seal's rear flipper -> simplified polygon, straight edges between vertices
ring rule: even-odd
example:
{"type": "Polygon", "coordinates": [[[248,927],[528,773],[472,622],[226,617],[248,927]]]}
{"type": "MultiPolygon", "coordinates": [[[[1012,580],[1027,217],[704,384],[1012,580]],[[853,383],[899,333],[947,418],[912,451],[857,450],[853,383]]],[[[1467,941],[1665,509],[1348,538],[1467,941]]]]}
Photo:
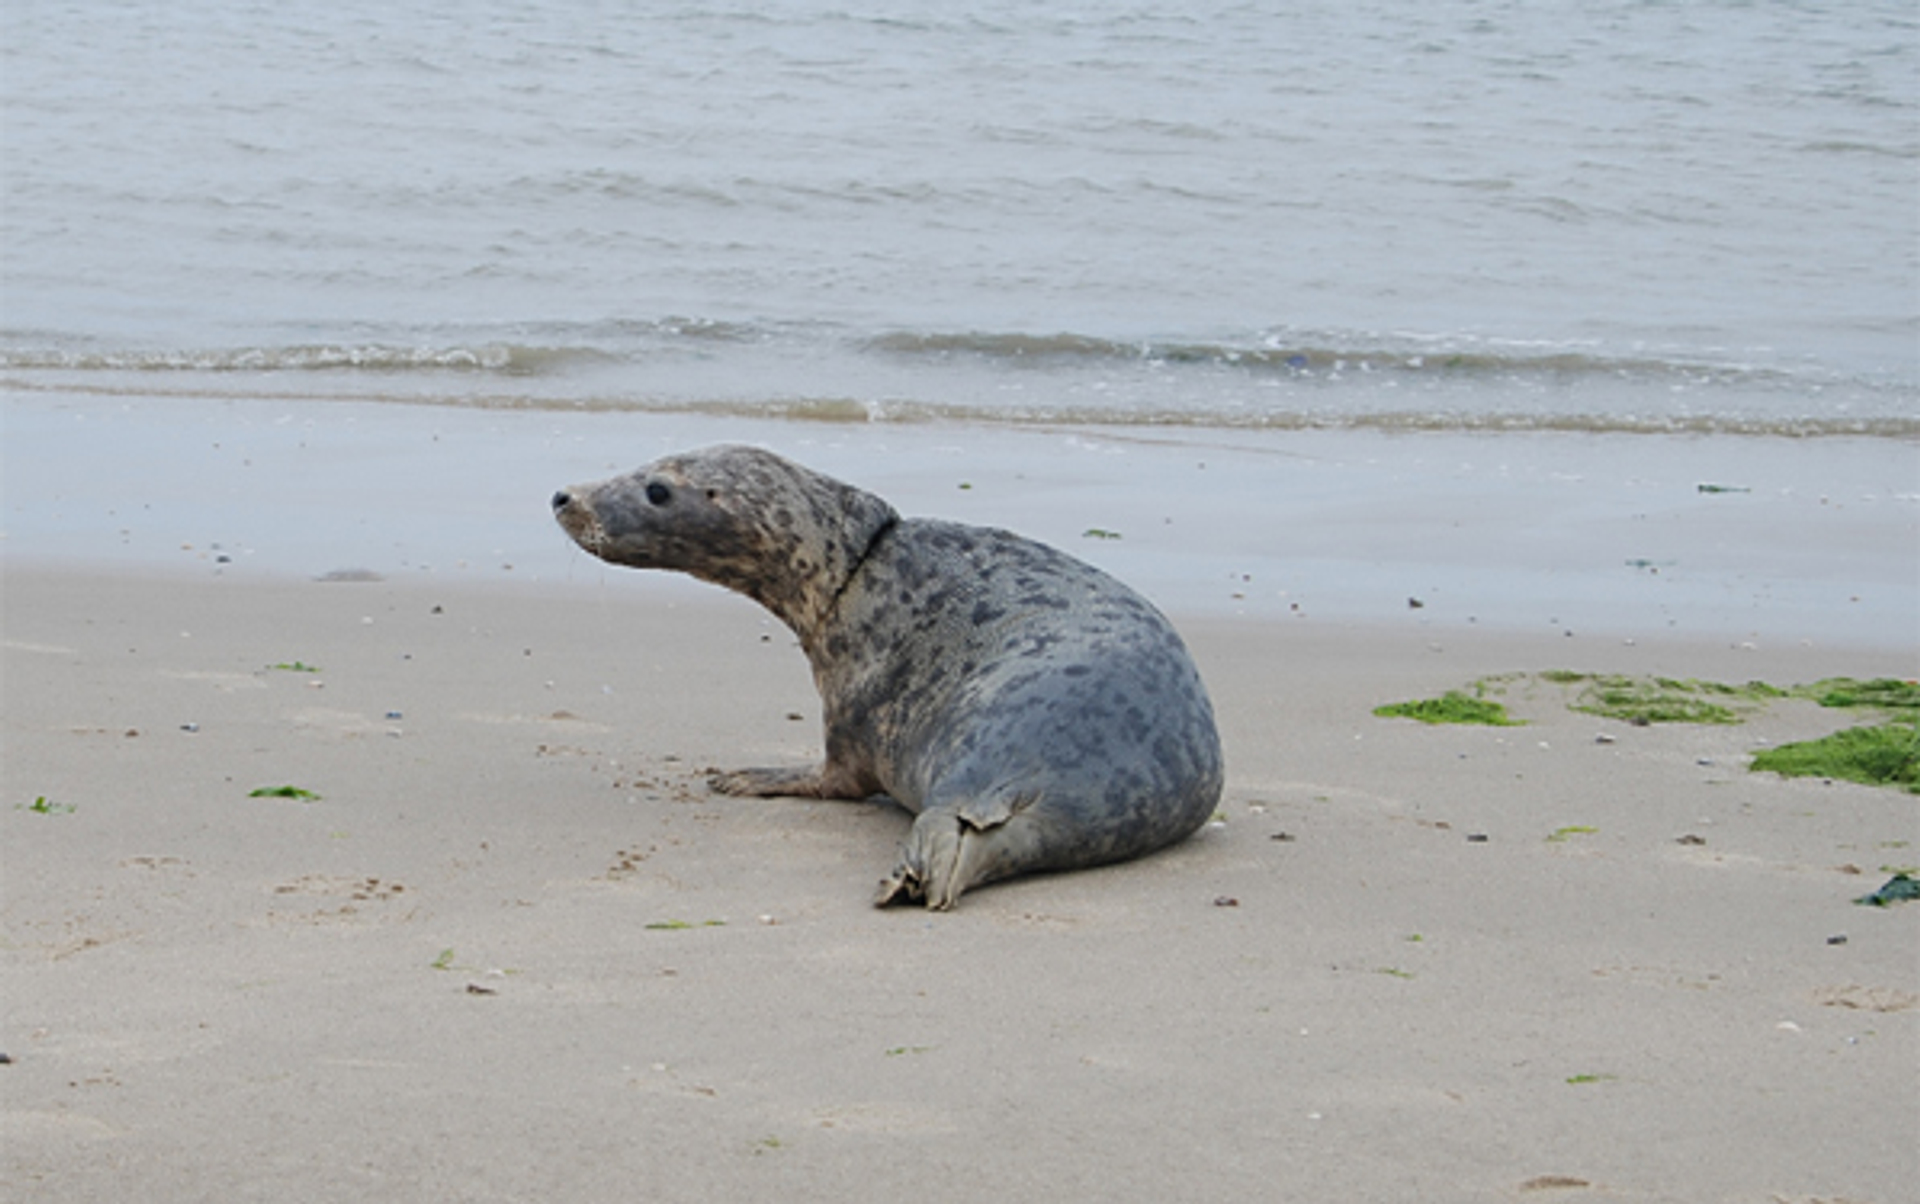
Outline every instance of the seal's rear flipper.
{"type": "Polygon", "coordinates": [[[1034,863],[1038,851],[1037,830],[1030,819],[1021,818],[1038,795],[1023,795],[925,810],[917,817],[893,873],[881,882],[875,901],[877,906],[924,899],[928,910],[950,910],[967,888],[1041,867],[1034,863]]]}
{"type": "Polygon", "coordinates": [[[879,883],[873,902],[875,907],[885,907],[898,902],[916,902],[924,896],[918,876],[903,861],[890,876],[879,883]]]}

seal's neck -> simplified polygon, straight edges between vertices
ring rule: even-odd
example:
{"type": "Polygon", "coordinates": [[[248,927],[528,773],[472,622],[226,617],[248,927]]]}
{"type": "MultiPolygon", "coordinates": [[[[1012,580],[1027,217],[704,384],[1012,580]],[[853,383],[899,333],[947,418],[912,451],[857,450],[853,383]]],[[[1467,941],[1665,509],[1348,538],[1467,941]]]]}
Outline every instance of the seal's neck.
{"type": "Polygon", "coordinates": [[[842,599],[856,580],[860,572],[881,542],[895,530],[899,521],[899,515],[890,512],[887,516],[874,530],[870,539],[850,566],[847,573],[827,605],[824,617],[829,617],[837,613],[842,599]]]}
{"type": "Polygon", "coordinates": [[[819,483],[828,488],[811,492],[810,504],[792,506],[750,571],[737,579],[719,581],[753,598],[776,615],[798,636],[810,659],[823,647],[843,601],[872,554],[900,520],[898,513],[882,499],[853,487],[822,478],[819,483]]]}
{"type": "Polygon", "coordinates": [[[844,571],[822,589],[802,592],[798,597],[783,599],[781,605],[768,604],[797,635],[809,660],[818,665],[831,644],[830,634],[837,627],[844,599],[858,587],[862,569],[899,522],[898,516],[890,511],[874,528],[863,545],[849,548],[844,571]]]}

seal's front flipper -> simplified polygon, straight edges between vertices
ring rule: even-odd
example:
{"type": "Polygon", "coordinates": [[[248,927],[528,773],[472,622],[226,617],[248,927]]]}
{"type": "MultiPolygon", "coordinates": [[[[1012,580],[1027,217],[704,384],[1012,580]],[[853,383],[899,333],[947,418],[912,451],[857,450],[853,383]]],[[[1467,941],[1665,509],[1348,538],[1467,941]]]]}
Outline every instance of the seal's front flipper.
{"type": "Polygon", "coordinates": [[[734,771],[715,771],[709,775],[708,786],[716,793],[744,797],[787,797],[816,798],[829,797],[823,793],[823,773],[817,768],[776,768],[753,768],[734,771]]]}
{"type": "Polygon", "coordinates": [[[917,817],[893,873],[881,882],[874,901],[877,907],[895,902],[923,900],[928,910],[950,910],[965,889],[1036,868],[1037,843],[1031,819],[1022,821],[1022,813],[1036,800],[1031,795],[927,809],[917,817]]]}
{"type": "Polygon", "coordinates": [[[708,780],[709,789],[721,794],[745,797],[787,797],[858,800],[870,798],[879,788],[860,774],[838,769],[830,763],[816,768],[752,768],[733,771],[711,771],[708,780]]]}

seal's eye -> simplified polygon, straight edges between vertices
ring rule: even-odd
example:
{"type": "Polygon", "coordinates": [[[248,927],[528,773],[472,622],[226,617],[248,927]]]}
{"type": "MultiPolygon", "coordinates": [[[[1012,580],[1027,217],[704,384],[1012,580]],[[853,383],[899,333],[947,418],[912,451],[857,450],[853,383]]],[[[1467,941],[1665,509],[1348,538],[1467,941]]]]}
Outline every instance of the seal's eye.
{"type": "Polygon", "coordinates": [[[646,490],[646,495],[649,502],[656,506],[665,506],[671,499],[672,493],[669,487],[659,482],[648,483],[646,490]]]}

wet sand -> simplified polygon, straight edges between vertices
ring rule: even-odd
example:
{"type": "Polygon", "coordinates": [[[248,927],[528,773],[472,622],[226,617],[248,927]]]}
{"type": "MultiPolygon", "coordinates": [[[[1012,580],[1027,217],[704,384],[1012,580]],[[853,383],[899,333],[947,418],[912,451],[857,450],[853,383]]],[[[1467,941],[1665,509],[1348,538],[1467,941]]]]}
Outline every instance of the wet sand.
{"type": "Polygon", "coordinates": [[[545,501],[558,486],[624,471],[668,452],[720,441],[756,442],[884,495],[904,513],[1009,527],[1095,561],[1178,614],[1515,631],[1879,646],[1920,645],[1920,446],[1894,440],[1230,430],[1180,427],[1030,428],[736,420],[689,414],[485,409],[299,399],[234,400],[15,393],[5,397],[5,552],[11,561],[164,567],[250,578],[369,571],[394,579],[599,585],[609,573],[573,549],[550,520],[545,501]]]}

